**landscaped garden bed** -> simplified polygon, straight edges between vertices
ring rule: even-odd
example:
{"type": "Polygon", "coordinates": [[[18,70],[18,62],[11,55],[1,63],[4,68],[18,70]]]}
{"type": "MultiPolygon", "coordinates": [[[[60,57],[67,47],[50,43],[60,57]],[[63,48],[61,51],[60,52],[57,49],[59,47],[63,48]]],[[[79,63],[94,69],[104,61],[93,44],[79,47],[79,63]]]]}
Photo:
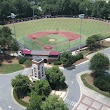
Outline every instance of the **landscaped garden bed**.
{"type": "Polygon", "coordinates": [[[90,75],[92,74],[83,74],[82,76],[81,74],[81,79],[86,87],[87,87],[101,94],[110,98],[110,93],[103,91],[102,91],[93,84],[93,78],[94,80],[93,76],[90,75]]]}

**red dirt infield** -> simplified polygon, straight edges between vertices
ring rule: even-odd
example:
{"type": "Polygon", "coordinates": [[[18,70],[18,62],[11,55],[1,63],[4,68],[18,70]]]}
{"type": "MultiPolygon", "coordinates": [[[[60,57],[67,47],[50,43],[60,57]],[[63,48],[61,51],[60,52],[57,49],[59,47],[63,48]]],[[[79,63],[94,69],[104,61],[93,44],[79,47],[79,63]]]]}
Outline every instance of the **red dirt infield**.
{"type": "MultiPolygon", "coordinates": [[[[41,32],[38,32],[28,35],[28,39],[29,38],[36,42],[40,45],[44,47],[45,50],[47,46],[48,50],[50,47],[50,45],[48,49],[48,45],[43,44],[43,42],[38,41],[37,38],[44,37],[45,37],[51,34],[59,34],[59,35],[68,39],[68,41],[72,41],[76,40],[80,38],[80,35],[76,34],[72,32],[58,31],[45,31],[41,32]]],[[[64,42],[63,42],[60,44],[54,45],[54,47],[60,45],[67,43],[67,41],[64,42]]]]}

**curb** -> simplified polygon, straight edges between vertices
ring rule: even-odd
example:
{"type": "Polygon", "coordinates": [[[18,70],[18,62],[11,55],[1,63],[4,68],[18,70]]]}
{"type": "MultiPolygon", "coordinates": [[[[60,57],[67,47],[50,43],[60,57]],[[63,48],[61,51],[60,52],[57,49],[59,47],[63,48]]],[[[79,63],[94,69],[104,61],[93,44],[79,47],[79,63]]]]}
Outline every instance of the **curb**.
{"type": "Polygon", "coordinates": [[[19,71],[13,72],[11,73],[4,74],[0,74],[2,76],[6,76],[16,74],[18,72],[19,72],[19,75],[21,71],[22,72],[25,70],[21,70],[19,71]]]}
{"type": "Polygon", "coordinates": [[[66,92],[66,94],[63,99],[63,102],[65,100],[69,92],[69,87],[66,92]]]}
{"type": "Polygon", "coordinates": [[[4,110],[1,108],[0,106],[0,110],[4,110]]]}
{"type": "MultiPolygon", "coordinates": [[[[86,71],[81,72],[76,75],[76,79],[80,87],[80,97],[78,101],[74,106],[72,110],[74,110],[78,105],[82,97],[83,92],[82,91],[81,80],[80,76],[85,73],[87,72],[91,72],[88,70],[86,71]]],[[[87,61],[86,60],[86,62],[87,62],[87,61]]]]}
{"type": "Polygon", "coordinates": [[[13,94],[13,87],[11,91],[11,96],[14,103],[20,107],[24,109],[25,109],[27,108],[17,102],[14,97],[13,94]]]}
{"type": "Polygon", "coordinates": [[[89,60],[85,61],[74,66],[78,66],[85,63],[89,62],[89,60]]]}

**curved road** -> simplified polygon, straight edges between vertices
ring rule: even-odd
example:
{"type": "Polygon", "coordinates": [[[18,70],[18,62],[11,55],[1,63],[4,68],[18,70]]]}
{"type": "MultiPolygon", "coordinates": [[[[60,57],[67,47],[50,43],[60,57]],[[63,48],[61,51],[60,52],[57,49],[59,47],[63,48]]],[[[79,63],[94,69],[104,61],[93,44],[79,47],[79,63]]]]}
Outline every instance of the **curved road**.
{"type": "MultiPolygon", "coordinates": [[[[85,63],[79,65],[75,67],[75,69],[68,70],[66,69],[63,70],[64,74],[66,78],[66,82],[68,86],[68,91],[69,89],[67,96],[65,100],[65,103],[67,103],[69,108],[69,110],[72,110],[73,106],[74,108],[75,103],[77,103],[80,97],[80,87],[76,79],[76,77],[77,73],[84,72],[82,71],[86,71],[88,70],[89,62],[85,62],[85,63]]],[[[16,75],[21,74],[22,74],[22,71],[18,72],[16,72],[11,74],[5,75],[0,75],[0,110],[1,110],[1,107],[4,110],[24,110],[23,108],[19,106],[12,100],[11,93],[12,88],[11,83],[11,79],[13,79],[16,75]]],[[[104,49],[103,51],[99,51],[107,55],[109,58],[110,60],[110,48],[106,48],[108,49],[104,49]]],[[[87,57],[92,58],[90,57],[94,55],[90,55],[87,57]]]]}
{"type": "Polygon", "coordinates": [[[83,71],[89,70],[88,69],[88,62],[84,63],[80,65],[75,67],[75,69],[69,70],[65,70],[64,68],[63,72],[64,70],[64,74],[66,78],[66,82],[68,86],[68,94],[65,100],[65,104],[66,102],[69,108],[69,110],[73,110],[72,109],[74,106],[78,101],[80,97],[80,87],[77,81],[76,76],[77,74],[83,71]]]}
{"type": "Polygon", "coordinates": [[[17,75],[23,72],[21,71],[18,72],[6,75],[0,75],[0,107],[4,110],[24,110],[24,109],[17,105],[12,99],[11,94],[12,88],[11,83],[11,79],[12,79],[17,75]]]}
{"type": "MultiPolygon", "coordinates": [[[[80,65],[71,70],[64,69],[63,72],[64,70],[64,74],[66,78],[66,82],[69,86],[68,85],[69,89],[68,94],[65,100],[66,104],[67,103],[70,110],[72,109],[74,104],[76,104],[73,102],[77,102],[79,100],[80,94],[80,88],[76,79],[76,74],[82,71],[84,71],[88,69],[88,63],[86,63],[81,65],[80,65]]],[[[11,73],[13,74],[4,75],[0,75],[0,107],[4,110],[24,110],[23,108],[18,105],[14,102],[13,101],[11,95],[12,86],[11,85],[11,79],[13,79],[16,75],[21,74],[22,74],[22,71],[18,71],[20,72],[11,73]]]]}

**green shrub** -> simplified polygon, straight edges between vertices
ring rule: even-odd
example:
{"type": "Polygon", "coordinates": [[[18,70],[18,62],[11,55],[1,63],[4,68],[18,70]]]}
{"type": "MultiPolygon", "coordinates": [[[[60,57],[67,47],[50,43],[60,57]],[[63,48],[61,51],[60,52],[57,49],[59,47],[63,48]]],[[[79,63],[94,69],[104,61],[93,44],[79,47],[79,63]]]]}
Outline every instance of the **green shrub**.
{"type": "Polygon", "coordinates": [[[19,64],[23,64],[27,59],[23,57],[22,56],[19,60],[19,64]]]}
{"type": "Polygon", "coordinates": [[[94,85],[99,88],[99,89],[103,91],[108,92],[110,93],[110,81],[109,83],[110,77],[106,76],[102,76],[104,77],[97,77],[94,81],[94,85]]]}
{"type": "Polygon", "coordinates": [[[73,63],[74,63],[79,60],[82,59],[83,59],[83,54],[81,53],[78,54],[73,56],[72,61],[73,59],[73,63]]]}
{"type": "Polygon", "coordinates": [[[83,58],[83,54],[82,53],[78,53],[76,56],[76,60],[84,59],[83,58]]]}
{"type": "Polygon", "coordinates": [[[63,63],[60,61],[56,61],[55,60],[54,65],[61,65],[63,63]]]}
{"type": "Polygon", "coordinates": [[[32,61],[30,60],[26,60],[24,63],[25,67],[30,67],[32,65],[32,61]]]}

